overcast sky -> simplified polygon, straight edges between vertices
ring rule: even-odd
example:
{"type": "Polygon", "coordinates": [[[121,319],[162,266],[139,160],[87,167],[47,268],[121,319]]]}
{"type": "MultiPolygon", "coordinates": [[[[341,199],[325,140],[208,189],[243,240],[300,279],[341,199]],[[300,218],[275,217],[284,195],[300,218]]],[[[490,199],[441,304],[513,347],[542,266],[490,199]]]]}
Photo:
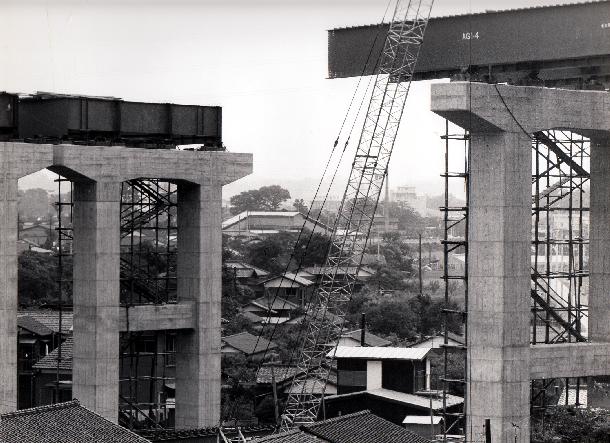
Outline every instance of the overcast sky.
{"type": "MultiPolygon", "coordinates": [[[[355,79],[327,80],[327,28],[376,23],[380,20],[386,7],[386,0],[141,0],[94,0],[68,1],[0,0],[0,90],[15,92],[52,91],[62,93],[114,96],[129,100],[169,102],[222,106],[224,142],[230,151],[254,153],[254,175],[225,189],[225,197],[249,187],[273,183],[284,184],[300,196],[311,197],[307,191],[318,179],[356,83],[355,79]]],[[[429,111],[429,83],[419,83],[412,88],[390,171],[391,187],[402,184],[415,184],[422,190],[440,194],[442,147],[439,138],[442,122],[429,111]]],[[[554,4],[558,1],[498,0],[436,0],[433,16],[477,11],[554,4]]]]}

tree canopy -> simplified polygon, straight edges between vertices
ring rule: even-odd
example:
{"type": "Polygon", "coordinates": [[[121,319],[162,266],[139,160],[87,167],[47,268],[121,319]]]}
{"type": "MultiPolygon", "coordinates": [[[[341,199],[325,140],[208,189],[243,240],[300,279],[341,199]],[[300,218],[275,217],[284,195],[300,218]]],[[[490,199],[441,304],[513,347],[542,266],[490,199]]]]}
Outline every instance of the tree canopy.
{"type": "Polygon", "coordinates": [[[245,191],[230,198],[231,208],[231,213],[235,215],[245,211],[275,211],[279,209],[281,204],[291,197],[288,190],[278,185],[273,185],[269,186],[264,186],[258,189],[245,191]]]}

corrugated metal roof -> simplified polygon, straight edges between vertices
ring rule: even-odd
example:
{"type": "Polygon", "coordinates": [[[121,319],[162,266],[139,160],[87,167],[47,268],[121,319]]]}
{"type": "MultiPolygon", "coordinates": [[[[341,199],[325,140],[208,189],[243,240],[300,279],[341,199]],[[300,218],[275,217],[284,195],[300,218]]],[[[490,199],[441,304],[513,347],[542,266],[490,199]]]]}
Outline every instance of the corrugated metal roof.
{"type": "MultiPolygon", "coordinates": [[[[374,360],[423,360],[431,350],[431,348],[408,348],[386,347],[364,347],[338,346],[334,354],[334,358],[348,358],[374,360]]],[[[331,357],[333,356],[333,350],[326,356],[331,357]]]]}
{"type": "Polygon", "coordinates": [[[430,425],[432,420],[432,423],[436,425],[440,423],[443,417],[438,416],[429,417],[430,415],[419,416],[411,415],[407,415],[402,423],[405,424],[413,424],[430,425]]]}
{"type": "Polygon", "coordinates": [[[249,217],[282,217],[291,218],[302,214],[297,211],[244,211],[226,220],[222,224],[223,229],[245,219],[249,217]]]}
{"type": "MultiPolygon", "coordinates": [[[[370,390],[364,391],[369,395],[387,400],[399,402],[399,403],[411,405],[426,409],[429,409],[431,404],[433,410],[441,410],[443,407],[443,395],[433,396],[431,400],[430,396],[414,394],[409,394],[397,391],[382,388],[380,389],[370,390]]],[[[447,407],[455,406],[464,402],[463,398],[453,395],[447,394],[446,403],[447,407]]]]}

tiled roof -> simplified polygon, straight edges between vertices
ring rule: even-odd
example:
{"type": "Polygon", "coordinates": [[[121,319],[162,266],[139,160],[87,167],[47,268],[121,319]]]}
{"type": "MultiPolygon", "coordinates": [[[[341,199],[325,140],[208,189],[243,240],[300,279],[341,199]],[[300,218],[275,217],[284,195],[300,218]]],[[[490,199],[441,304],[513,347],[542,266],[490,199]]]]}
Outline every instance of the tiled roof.
{"type": "MultiPolygon", "coordinates": [[[[37,321],[53,331],[54,332],[59,332],[59,311],[53,310],[33,310],[29,311],[18,311],[18,318],[25,316],[27,316],[37,321]]],[[[62,319],[61,332],[65,334],[69,333],[73,325],[73,312],[62,312],[62,319]]]]}
{"type": "Polygon", "coordinates": [[[17,326],[39,336],[45,336],[52,335],[53,331],[49,328],[35,319],[27,315],[23,316],[17,318],[17,326]]]}
{"type": "Polygon", "coordinates": [[[248,355],[254,354],[259,352],[263,352],[267,349],[272,349],[277,348],[277,344],[273,343],[262,337],[258,337],[246,332],[240,333],[228,336],[222,337],[222,341],[232,347],[248,355]]]}
{"type": "Polygon", "coordinates": [[[396,443],[429,443],[429,440],[410,431],[375,415],[368,410],[342,416],[308,425],[301,426],[302,430],[317,437],[328,443],[368,443],[373,442],[396,443]]]}
{"type": "Polygon", "coordinates": [[[256,382],[260,384],[271,384],[274,377],[276,382],[277,383],[281,383],[287,380],[291,380],[294,376],[298,369],[294,366],[278,365],[264,365],[259,368],[257,373],[256,382]]]}
{"type": "MultiPolygon", "coordinates": [[[[391,344],[391,342],[375,335],[365,330],[365,344],[370,347],[383,347],[387,346],[391,344]]],[[[343,333],[341,337],[347,337],[351,338],[360,342],[362,329],[356,329],[358,330],[343,333]]]]}
{"type": "Polygon", "coordinates": [[[294,430],[292,431],[284,432],[253,440],[253,443],[320,443],[322,442],[319,439],[300,430],[294,430]]]}
{"type": "Polygon", "coordinates": [[[424,359],[431,349],[429,348],[410,348],[388,347],[365,347],[343,346],[337,346],[336,350],[331,350],[327,356],[338,358],[348,358],[374,360],[420,360],[424,359]]]}
{"type": "Polygon", "coordinates": [[[0,415],[0,440],[9,443],[86,443],[145,443],[149,441],[124,428],[114,424],[80,405],[77,400],[70,402],[22,410],[16,412],[0,415]]]}
{"type": "MultiPolygon", "coordinates": [[[[73,343],[73,339],[70,335],[61,345],[61,358],[59,368],[65,370],[72,370],[73,343]]],[[[57,365],[59,352],[59,347],[58,347],[44,357],[33,366],[34,369],[57,369],[57,365]]]]}

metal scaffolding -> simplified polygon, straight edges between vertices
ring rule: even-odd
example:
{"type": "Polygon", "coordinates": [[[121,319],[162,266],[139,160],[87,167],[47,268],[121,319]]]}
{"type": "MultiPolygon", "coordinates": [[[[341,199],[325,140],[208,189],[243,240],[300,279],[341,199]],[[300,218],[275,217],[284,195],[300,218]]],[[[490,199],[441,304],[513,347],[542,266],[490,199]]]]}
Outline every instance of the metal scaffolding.
{"type": "MultiPolygon", "coordinates": [[[[590,145],[588,139],[568,131],[543,131],[535,134],[533,139],[532,190],[532,300],[531,341],[532,345],[587,341],[589,272],[588,268],[589,226],[589,200],[587,195],[590,166],[590,145]]],[[[559,403],[581,405],[582,399],[581,379],[551,380],[533,380],[532,385],[532,410],[533,414],[559,403]]]]}
{"type": "Polygon", "coordinates": [[[460,309],[443,309],[444,314],[443,373],[441,381],[443,390],[443,441],[447,441],[449,435],[464,435],[466,405],[464,404],[461,411],[449,411],[447,407],[447,395],[464,393],[467,386],[467,376],[465,372],[467,365],[467,326],[468,290],[467,282],[468,270],[468,193],[470,140],[468,132],[454,133],[450,132],[450,122],[445,120],[445,133],[441,138],[444,143],[445,153],[443,178],[444,182],[444,206],[440,208],[443,218],[444,233],[442,242],[443,250],[443,271],[445,306],[449,307],[451,302],[456,301],[460,309]],[[464,337],[463,346],[451,346],[449,338],[449,323],[451,318],[458,318],[463,325],[464,337]],[[451,196],[465,194],[465,205],[456,205],[451,200],[451,196]],[[455,300],[455,283],[462,286],[463,300],[455,300]],[[463,267],[455,266],[451,257],[456,255],[463,256],[463,267]],[[452,365],[459,365],[458,361],[463,363],[464,372],[458,376],[452,365]]]}
{"type": "MultiPolygon", "coordinates": [[[[128,308],[133,305],[175,303],[177,294],[176,269],[177,220],[177,188],[175,184],[155,179],[138,179],[123,183],[121,191],[121,208],[120,299],[121,305],[128,308]]],[[[132,429],[155,429],[173,426],[173,393],[175,389],[175,333],[167,331],[121,332],[119,361],[120,383],[119,421],[122,425],[132,429]]],[[[57,180],[57,245],[59,300],[58,306],[60,317],[72,290],[71,274],[65,265],[66,258],[72,254],[72,233],[73,187],[69,180],[60,176],[57,180]]],[[[61,347],[59,353],[56,389],[60,389],[59,364],[61,357],[61,347]]]]}

